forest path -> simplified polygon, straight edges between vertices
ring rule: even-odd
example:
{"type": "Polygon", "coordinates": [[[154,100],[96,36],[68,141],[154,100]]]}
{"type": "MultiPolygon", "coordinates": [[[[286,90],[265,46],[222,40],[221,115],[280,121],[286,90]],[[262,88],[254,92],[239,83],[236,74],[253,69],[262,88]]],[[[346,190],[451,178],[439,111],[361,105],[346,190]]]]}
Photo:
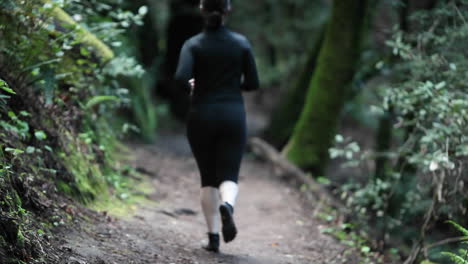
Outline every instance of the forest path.
{"type": "Polygon", "coordinates": [[[151,184],[155,191],[149,198],[157,203],[143,203],[139,205],[134,216],[126,219],[115,219],[107,217],[97,217],[93,223],[67,234],[63,248],[71,252],[62,262],[68,264],[81,264],[92,263],[101,264],[154,263],[213,264],[217,263],[236,264],[260,264],[312,263],[317,264],[348,263],[343,255],[345,248],[332,238],[320,232],[320,223],[312,217],[314,207],[303,200],[297,190],[278,179],[273,177],[269,166],[247,155],[243,160],[240,176],[240,193],[236,207],[235,218],[239,232],[237,238],[229,244],[221,243],[220,254],[208,253],[200,247],[206,242],[206,228],[199,200],[199,178],[196,164],[191,154],[180,127],[162,133],[156,145],[129,144],[135,155],[133,165],[151,176],[151,184]]]}

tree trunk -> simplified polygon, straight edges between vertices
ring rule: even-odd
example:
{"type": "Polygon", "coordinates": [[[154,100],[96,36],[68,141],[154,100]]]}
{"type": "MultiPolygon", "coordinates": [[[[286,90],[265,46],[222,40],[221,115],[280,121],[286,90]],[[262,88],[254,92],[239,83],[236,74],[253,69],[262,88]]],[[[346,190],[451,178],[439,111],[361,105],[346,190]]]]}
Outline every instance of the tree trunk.
{"type": "Polygon", "coordinates": [[[383,114],[385,115],[380,118],[378,127],[377,131],[376,146],[376,150],[378,154],[377,158],[375,160],[375,177],[381,179],[387,178],[387,172],[389,169],[389,160],[385,153],[389,151],[391,146],[393,133],[392,134],[393,110],[388,111],[383,114]]]}
{"type": "Polygon", "coordinates": [[[290,137],[303,108],[306,94],[316,66],[317,57],[319,56],[320,49],[322,45],[325,33],[325,25],[315,39],[314,44],[309,51],[307,60],[302,68],[302,71],[297,79],[286,92],[285,99],[281,101],[281,105],[276,109],[272,116],[269,126],[265,132],[265,139],[275,146],[281,149],[286,144],[290,137]]]}
{"type": "MultiPolygon", "coordinates": [[[[375,161],[375,179],[383,179],[387,178],[387,173],[389,166],[389,159],[383,154],[389,151],[392,143],[393,133],[392,128],[392,124],[394,115],[393,108],[390,104],[390,108],[379,120],[379,124],[377,129],[376,148],[377,153],[379,154],[375,161]]],[[[400,29],[404,32],[408,32],[410,27],[408,19],[410,14],[410,0],[402,0],[401,5],[398,10],[399,16],[400,29]]],[[[395,63],[399,59],[393,55],[390,59],[391,63],[395,63]]]]}
{"type": "Polygon", "coordinates": [[[355,72],[355,67],[360,51],[361,34],[367,12],[367,0],[334,0],[332,16],[325,35],[325,40],[318,59],[317,68],[310,85],[303,111],[295,127],[292,137],[284,151],[288,159],[303,169],[314,172],[316,176],[323,175],[329,156],[328,150],[332,143],[338,121],[344,102],[346,92],[355,72]]]}
{"type": "Polygon", "coordinates": [[[175,116],[181,119],[184,119],[189,105],[189,96],[181,91],[177,90],[173,79],[178,63],[180,51],[185,41],[191,37],[199,33],[203,29],[204,21],[198,9],[199,0],[173,0],[171,3],[171,16],[168,23],[167,32],[167,48],[164,65],[162,80],[158,83],[157,92],[160,96],[169,100],[171,109],[175,116]]]}
{"type": "Polygon", "coordinates": [[[137,54],[136,54],[139,61],[147,70],[152,71],[152,74],[157,74],[153,71],[156,70],[153,66],[158,56],[160,51],[158,43],[159,43],[159,33],[155,25],[155,18],[159,15],[156,9],[151,0],[127,0],[125,3],[127,8],[134,13],[137,13],[140,7],[144,5],[148,7],[148,13],[144,16],[143,21],[143,25],[134,25],[132,29],[129,33],[130,37],[130,40],[135,41],[135,43],[137,54]]]}

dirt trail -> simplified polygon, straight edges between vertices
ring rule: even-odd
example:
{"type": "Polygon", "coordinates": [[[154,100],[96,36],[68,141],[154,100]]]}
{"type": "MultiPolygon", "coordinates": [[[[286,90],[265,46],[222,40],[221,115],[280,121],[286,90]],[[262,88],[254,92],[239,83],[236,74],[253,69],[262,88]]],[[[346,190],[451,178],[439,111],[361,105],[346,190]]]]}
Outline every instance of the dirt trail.
{"type": "Polygon", "coordinates": [[[63,259],[62,263],[71,264],[94,263],[98,264],[155,263],[211,264],[218,263],[237,264],[261,264],[312,263],[316,264],[349,263],[343,255],[345,248],[332,238],[319,232],[320,223],[312,217],[313,206],[303,201],[295,189],[272,177],[268,166],[248,156],[243,161],[240,178],[240,194],[235,213],[235,217],[239,231],[238,237],[229,244],[221,243],[221,254],[206,253],[200,246],[206,242],[205,225],[199,202],[199,178],[197,168],[186,141],[179,128],[162,134],[157,145],[142,145],[134,144],[130,146],[135,152],[135,161],[133,165],[152,175],[151,182],[156,192],[148,198],[157,202],[157,205],[140,205],[135,216],[128,219],[111,219],[91,213],[94,222],[67,234],[63,242],[63,249],[69,252],[63,259]]]}

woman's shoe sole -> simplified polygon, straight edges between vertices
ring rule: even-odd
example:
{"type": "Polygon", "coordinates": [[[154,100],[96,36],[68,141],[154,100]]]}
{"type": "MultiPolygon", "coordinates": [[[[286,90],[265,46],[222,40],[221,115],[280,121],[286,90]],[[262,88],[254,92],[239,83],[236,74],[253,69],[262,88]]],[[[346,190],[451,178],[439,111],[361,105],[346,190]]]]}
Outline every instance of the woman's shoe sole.
{"type": "Polygon", "coordinates": [[[224,204],[220,205],[219,210],[221,215],[222,223],[222,228],[223,238],[226,243],[233,241],[237,234],[237,230],[234,221],[233,216],[230,210],[227,205],[224,204]]]}

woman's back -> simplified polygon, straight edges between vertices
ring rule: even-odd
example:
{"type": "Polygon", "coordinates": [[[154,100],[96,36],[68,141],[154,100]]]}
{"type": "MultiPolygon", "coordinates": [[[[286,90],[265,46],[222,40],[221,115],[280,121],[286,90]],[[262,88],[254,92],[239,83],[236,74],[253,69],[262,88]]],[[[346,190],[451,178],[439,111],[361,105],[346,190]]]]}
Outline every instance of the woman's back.
{"type": "Polygon", "coordinates": [[[194,104],[219,102],[222,101],[242,101],[241,90],[254,90],[258,88],[258,78],[250,44],[244,36],[230,31],[223,26],[216,29],[207,30],[193,37],[186,42],[182,50],[178,69],[176,74],[176,78],[182,85],[186,85],[187,81],[193,77],[196,81],[196,86],[192,99],[194,104]],[[243,83],[241,80],[243,75],[243,83]]]}

